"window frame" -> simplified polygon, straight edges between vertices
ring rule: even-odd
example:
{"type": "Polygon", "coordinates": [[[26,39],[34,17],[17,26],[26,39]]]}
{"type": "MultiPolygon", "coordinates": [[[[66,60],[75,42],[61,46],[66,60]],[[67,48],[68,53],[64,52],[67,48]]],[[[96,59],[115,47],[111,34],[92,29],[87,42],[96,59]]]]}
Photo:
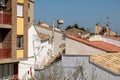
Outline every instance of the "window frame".
{"type": "Polygon", "coordinates": [[[17,17],[24,17],[24,5],[19,3],[17,5],[17,17]],[[20,13],[19,11],[18,8],[19,10],[18,6],[21,7],[20,9],[20,13]]]}
{"type": "Polygon", "coordinates": [[[17,48],[18,49],[22,49],[23,47],[23,35],[17,35],[17,46],[16,44],[17,48]]]}
{"type": "Polygon", "coordinates": [[[28,22],[30,22],[30,17],[28,17],[28,22]]]}
{"type": "Polygon", "coordinates": [[[28,3],[28,9],[30,9],[30,3],[28,3]]]}

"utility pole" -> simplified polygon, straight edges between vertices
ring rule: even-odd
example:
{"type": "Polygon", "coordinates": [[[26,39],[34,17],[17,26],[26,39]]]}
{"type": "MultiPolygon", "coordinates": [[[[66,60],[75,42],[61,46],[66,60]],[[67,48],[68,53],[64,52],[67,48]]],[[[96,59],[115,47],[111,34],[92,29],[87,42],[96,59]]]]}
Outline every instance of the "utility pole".
{"type": "Polygon", "coordinates": [[[51,48],[52,52],[51,53],[51,57],[55,56],[54,55],[54,20],[52,20],[52,31],[51,44],[51,48]]]}

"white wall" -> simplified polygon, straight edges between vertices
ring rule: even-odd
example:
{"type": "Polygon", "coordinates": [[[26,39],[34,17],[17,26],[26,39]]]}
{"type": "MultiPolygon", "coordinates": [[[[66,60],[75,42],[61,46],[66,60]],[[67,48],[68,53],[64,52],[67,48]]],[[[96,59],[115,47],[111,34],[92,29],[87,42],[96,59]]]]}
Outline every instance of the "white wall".
{"type": "Polygon", "coordinates": [[[67,38],[66,39],[66,54],[79,55],[83,55],[81,54],[85,55],[88,54],[88,55],[93,53],[97,53],[95,54],[100,53],[106,53],[106,52],[101,50],[87,45],[77,41],[67,38]]]}
{"type": "Polygon", "coordinates": [[[45,64],[48,62],[49,54],[48,55],[48,50],[51,49],[51,43],[50,45],[48,40],[46,41],[40,44],[42,45],[39,47],[39,50],[36,50],[36,54],[37,52],[36,57],[36,68],[41,69],[43,69],[45,64]]]}
{"type": "Polygon", "coordinates": [[[20,61],[19,66],[18,74],[18,78],[21,79],[26,75],[29,70],[30,72],[30,67],[32,67],[32,72],[34,76],[34,67],[35,59],[34,55],[33,42],[33,35],[37,35],[37,33],[34,27],[32,25],[28,30],[28,60],[24,61],[20,61]]]}
{"type": "MultiPolygon", "coordinates": [[[[73,55],[69,56],[71,55],[63,55],[62,60],[62,67],[63,67],[65,72],[68,79],[68,80],[72,80],[68,78],[70,78],[70,76],[68,76],[68,72],[72,72],[71,71],[73,72],[77,69],[75,68],[79,66],[78,65],[83,67],[83,71],[84,77],[85,80],[120,80],[120,75],[116,75],[107,70],[104,69],[91,63],[89,60],[90,57],[89,56],[81,55],[76,55],[78,56],[73,55]]],[[[82,79],[77,79],[80,80],[82,79]]],[[[71,74],[72,76],[72,73],[71,74]]]]}
{"type": "MultiPolygon", "coordinates": [[[[36,80],[40,79],[39,76],[40,78],[40,74],[44,73],[45,79],[48,80],[45,78],[49,77],[47,76],[49,73],[53,73],[53,75],[55,74],[59,76],[60,74],[58,73],[62,73],[62,75],[63,73],[62,78],[66,77],[65,78],[65,80],[120,80],[120,75],[116,75],[110,72],[109,71],[102,68],[93,64],[88,60],[90,60],[89,57],[90,59],[89,55],[63,55],[62,57],[62,61],[58,62],[60,63],[55,63],[48,68],[44,69],[45,70],[40,70],[36,71],[35,76],[36,80]],[[76,72],[77,72],[78,75],[79,73],[79,77],[77,79],[73,79],[73,76],[75,77],[76,75],[72,75],[76,72]],[[77,70],[78,66],[82,66],[82,70],[79,70],[79,72],[75,71],[77,70]],[[84,78],[85,79],[81,79],[81,72],[83,72],[84,78]],[[53,71],[58,70],[55,72],[53,71]],[[57,70],[56,68],[57,66],[57,70]]],[[[60,80],[64,80],[64,79],[60,79],[60,80]]]]}
{"type": "Polygon", "coordinates": [[[31,66],[32,68],[32,73],[34,77],[34,70],[35,68],[40,69],[42,69],[44,66],[48,61],[48,57],[49,57],[48,53],[48,49],[51,49],[51,44],[49,44],[49,40],[47,40],[43,42],[41,42],[41,40],[39,36],[38,36],[35,28],[33,27],[35,26],[31,26],[28,30],[28,60],[24,61],[20,61],[19,66],[19,72],[18,77],[21,79],[26,76],[27,72],[30,71],[31,66]]]}
{"type": "Polygon", "coordinates": [[[120,47],[120,41],[118,40],[116,40],[114,39],[101,36],[103,41],[107,43],[109,43],[113,45],[118,46],[120,47]]]}
{"type": "Polygon", "coordinates": [[[99,35],[94,35],[96,36],[93,36],[88,40],[93,41],[103,41],[107,43],[109,43],[113,45],[118,46],[120,47],[120,41],[118,40],[112,39],[112,38],[99,35]]]}
{"type": "MultiPolygon", "coordinates": [[[[54,53],[58,54],[57,53],[61,52],[61,48],[59,46],[64,43],[65,43],[65,40],[63,40],[63,34],[55,31],[54,34],[54,45],[55,43],[54,48],[55,53],[54,51],[54,53]]],[[[52,30],[41,27],[37,27],[36,25],[36,29],[40,30],[42,34],[43,33],[46,34],[50,36],[52,35],[52,30]]]]}
{"type": "Polygon", "coordinates": [[[91,36],[89,39],[89,41],[103,41],[101,35],[93,35],[95,36],[91,36]]]}

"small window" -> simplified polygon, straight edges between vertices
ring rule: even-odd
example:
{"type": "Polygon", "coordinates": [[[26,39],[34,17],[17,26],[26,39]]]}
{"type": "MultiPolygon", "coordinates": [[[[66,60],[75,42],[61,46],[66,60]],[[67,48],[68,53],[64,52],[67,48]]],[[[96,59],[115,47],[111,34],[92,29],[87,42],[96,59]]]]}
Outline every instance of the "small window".
{"type": "Polygon", "coordinates": [[[23,17],[23,5],[21,4],[17,4],[17,16],[19,17],[23,17]]]}
{"type": "Polygon", "coordinates": [[[28,17],[28,22],[30,22],[30,17],[28,17]]]}
{"type": "Polygon", "coordinates": [[[23,36],[17,36],[17,48],[22,48],[23,46],[23,36]]]}
{"type": "Polygon", "coordinates": [[[30,8],[30,3],[28,3],[28,8],[30,8]]]}

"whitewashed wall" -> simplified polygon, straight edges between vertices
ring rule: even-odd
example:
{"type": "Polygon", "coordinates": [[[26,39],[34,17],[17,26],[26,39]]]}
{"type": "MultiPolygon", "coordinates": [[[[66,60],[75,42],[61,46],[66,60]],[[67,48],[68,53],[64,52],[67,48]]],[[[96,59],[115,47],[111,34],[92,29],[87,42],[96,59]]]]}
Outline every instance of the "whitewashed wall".
{"type": "MultiPolygon", "coordinates": [[[[47,63],[49,55],[48,54],[48,50],[51,49],[51,44],[49,43],[49,39],[45,41],[41,42],[41,40],[39,36],[37,34],[36,30],[34,26],[31,26],[28,30],[28,60],[25,61],[21,61],[19,64],[19,75],[18,73],[19,79],[23,79],[23,76],[25,79],[25,75],[27,77],[28,70],[29,72],[31,67],[32,69],[32,74],[34,77],[34,69],[36,68],[40,68],[38,69],[45,67],[43,66],[47,63]]],[[[41,29],[40,32],[42,33],[41,29]]]]}
{"type": "Polygon", "coordinates": [[[79,55],[80,55],[84,54],[82,55],[86,54],[84,55],[88,54],[88,55],[93,53],[97,53],[95,54],[100,53],[106,53],[106,52],[96,48],[90,46],[77,41],[67,38],[66,39],[66,54],[79,55]]]}
{"type": "MultiPolygon", "coordinates": [[[[72,73],[71,74],[71,76],[68,75],[69,71],[70,72],[74,72],[76,69],[77,66],[78,68],[78,65],[83,67],[84,80],[120,80],[120,75],[116,75],[111,72],[100,67],[91,63],[89,60],[89,56],[87,55],[76,55],[78,56],[72,55],[63,55],[62,60],[62,67],[63,67],[66,74],[68,80],[74,80],[70,78],[72,75],[72,73]]],[[[77,80],[81,80],[83,79],[80,79],[80,74],[77,80]]]]}
{"type": "Polygon", "coordinates": [[[109,43],[113,45],[118,46],[120,47],[120,40],[118,40],[107,37],[99,35],[94,35],[96,36],[93,36],[88,40],[93,41],[103,41],[107,43],[109,43]]]}
{"type": "MultiPolygon", "coordinates": [[[[55,53],[57,53],[61,52],[61,48],[59,46],[64,43],[65,43],[65,40],[63,40],[63,34],[55,31],[54,34],[54,47],[55,53]]],[[[48,35],[51,36],[52,36],[52,30],[41,27],[37,26],[35,28],[43,33],[48,35]]]]}
{"type": "Polygon", "coordinates": [[[34,67],[35,59],[34,54],[33,41],[33,35],[37,35],[37,33],[34,27],[35,26],[31,26],[28,30],[28,60],[24,61],[20,61],[19,66],[18,74],[18,78],[21,79],[24,77],[24,79],[27,75],[29,70],[30,72],[30,67],[32,67],[32,72],[34,76],[34,67]]]}
{"type": "Polygon", "coordinates": [[[109,43],[113,45],[118,46],[120,47],[120,41],[118,40],[114,40],[116,39],[109,38],[102,36],[101,36],[103,41],[107,43],[109,43]]]}
{"type": "Polygon", "coordinates": [[[37,52],[36,57],[36,67],[39,69],[43,69],[44,68],[44,64],[45,66],[48,61],[50,54],[48,52],[49,49],[51,49],[51,44],[49,44],[49,40],[46,41],[41,43],[41,47],[40,45],[39,50],[36,50],[36,54],[37,52]]]}
{"type": "MultiPolygon", "coordinates": [[[[59,76],[61,76],[60,78],[63,77],[61,78],[66,78],[64,79],[67,80],[120,80],[120,75],[116,75],[109,71],[94,64],[89,61],[89,55],[63,55],[62,57],[62,61],[58,62],[60,63],[55,63],[49,67],[45,69],[41,70],[37,70],[35,74],[35,76],[36,80],[40,80],[40,74],[44,74],[43,73],[45,74],[42,76],[46,77],[43,79],[47,80],[49,72],[50,73],[54,75],[54,77],[59,76]],[[79,72],[76,71],[78,67],[78,66],[82,66],[82,70],[79,70],[79,72]],[[77,79],[74,79],[77,74],[78,74],[78,75],[77,79]],[[81,77],[81,73],[83,73],[83,76],[82,75],[81,77]],[[58,73],[62,73],[62,75],[60,74],[58,73]],[[53,71],[56,70],[56,72],[53,71]],[[83,77],[83,79],[81,78],[83,77]]],[[[61,80],[65,80],[63,79],[59,79],[61,80]]]]}

